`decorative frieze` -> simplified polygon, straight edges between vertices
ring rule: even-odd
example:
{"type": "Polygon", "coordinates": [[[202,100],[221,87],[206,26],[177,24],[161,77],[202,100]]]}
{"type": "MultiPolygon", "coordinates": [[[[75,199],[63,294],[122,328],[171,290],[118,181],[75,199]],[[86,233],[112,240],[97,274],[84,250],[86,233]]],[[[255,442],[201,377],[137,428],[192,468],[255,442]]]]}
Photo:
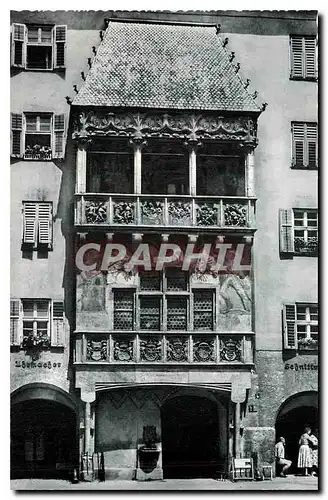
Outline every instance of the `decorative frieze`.
{"type": "Polygon", "coordinates": [[[75,117],[73,138],[79,140],[94,136],[116,136],[143,139],[149,137],[157,137],[197,141],[201,139],[210,139],[247,142],[256,145],[256,118],[244,116],[218,116],[213,113],[195,114],[191,112],[173,113],[153,112],[149,113],[129,112],[118,112],[114,111],[108,112],[92,110],[88,112],[78,111],[75,117]]]}
{"type": "Polygon", "coordinates": [[[240,339],[236,339],[229,337],[227,339],[223,338],[220,339],[220,361],[227,362],[233,362],[235,361],[240,362],[242,357],[242,344],[240,339]]]}
{"type": "Polygon", "coordinates": [[[196,362],[211,362],[215,361],[215,339],[212,337],[195,337],[193,343],[193,360],[196,362]]]}
{"type": "Polygon", "coordinates": [[[90,338],[87,341],[87,348],[86,357],[87,361],[106,361],[107,359],[107,341],[106,339],[102,340],[94,340],[90,338]]]}
{"type": "Polygon", "coordinates": [[[168,337],[166,341],[167,355],[167,361],[172,362],[188,362],[188,338],[184,336],[185,337],[168,337]]]}
{"type": "Polygon", "coordinates": [[[163,360],[162,345],[162,339],[158,337],[148,337],[145,339],[140,339],[140,357],[141,361],[154,362],[163,360]]]}

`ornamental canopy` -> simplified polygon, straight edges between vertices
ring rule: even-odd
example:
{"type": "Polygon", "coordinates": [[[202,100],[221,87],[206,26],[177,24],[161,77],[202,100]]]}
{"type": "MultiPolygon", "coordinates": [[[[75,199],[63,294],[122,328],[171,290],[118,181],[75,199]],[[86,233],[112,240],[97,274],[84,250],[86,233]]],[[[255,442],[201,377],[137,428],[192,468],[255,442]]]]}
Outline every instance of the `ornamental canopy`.
{"type": "Polygon", "coordinates": [[[73,106],[88,106],[190,110],[230,112],[260,113],[260,108],[246,88],[238,73],[239,65],[234,65],[223,43],[216,33],[216,27],[139,23],[110,21],[86,79],[73,101],[73,106]]]}

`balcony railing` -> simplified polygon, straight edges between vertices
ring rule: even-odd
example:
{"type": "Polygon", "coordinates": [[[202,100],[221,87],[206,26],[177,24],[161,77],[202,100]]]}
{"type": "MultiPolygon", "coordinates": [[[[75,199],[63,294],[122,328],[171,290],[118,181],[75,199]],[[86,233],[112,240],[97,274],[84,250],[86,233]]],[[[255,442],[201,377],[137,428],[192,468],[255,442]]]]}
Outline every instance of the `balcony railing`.
{"type": "Polygon", "coordinates": [[[140,364],[154,363],[159,364],[198,364],[203,363],[211,365],[242,364],[253,364],[253,344],[254,338],[252,334],[241,334],[179,333],[181,332],[167,334],[161,333],[128,333],[119,332],[115,333],[88,333],[76,334],[75,345],[75,363],[140,364]]]}
{"type": "Polygon", "coordinates": [[[239,197],[178,196],[104,194],[93,194],[76,194],[75,217],[75,224],[85,226],[145,226],[179,227],[234,228],[255,228],[255,198],[239,197]]]}

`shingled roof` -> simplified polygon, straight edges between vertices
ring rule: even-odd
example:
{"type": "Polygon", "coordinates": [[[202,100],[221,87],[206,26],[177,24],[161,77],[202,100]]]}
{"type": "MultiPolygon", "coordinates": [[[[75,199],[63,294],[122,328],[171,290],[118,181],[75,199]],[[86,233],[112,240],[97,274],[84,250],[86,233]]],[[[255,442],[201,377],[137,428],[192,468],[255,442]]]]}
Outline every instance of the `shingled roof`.
{"type": "Polygon", "coordinates": [[[232,111],[260,112],[259,107],[245,88],[217,34],[214,27],[120,22],[112,21],[108,26],[86,79],[73,101],[73,105],[83,106],[132,107],[232,111]]]}

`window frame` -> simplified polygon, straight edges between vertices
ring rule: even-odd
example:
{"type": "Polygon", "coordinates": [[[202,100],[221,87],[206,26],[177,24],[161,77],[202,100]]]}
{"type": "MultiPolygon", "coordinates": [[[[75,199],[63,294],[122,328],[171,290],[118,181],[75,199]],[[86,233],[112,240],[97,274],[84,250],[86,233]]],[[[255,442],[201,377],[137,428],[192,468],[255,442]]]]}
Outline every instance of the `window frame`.
{"type": "Polygon", "coordinates": [[[53,250],[53,203],[50,201],[33,201],[27,200],[22,202],[23,205],[22,210],[23,215],[22,234],[22,249],[28,249],[38,250],[46,248],[48,250],[53,250]],[[47,207],[48,214],[40,211],[46,207],[47,207]]]}
{"type": "Polygon", "coordinates": [[[289,44],[290,76],[290,80],[301,81],[314,81],[314,82],[318,80],[318,40],[317,35],[308,35],[290,34],[289,39],[289,44]],[[296,42],[296,39],[300,39],[301,45],[302,44],[300,61],[301,67],[299,74],[295,68],[294,58],[293,41],[296,42]],[[307,59],[309,51],[306,47],[306,41],[314,42],[314,54],[310,55],[309,59],[313,58],[313,67],[314,65],[313,74],[308,75],[309,71],[308,66],[307,59]]]}
{"type": "Polygon", "coordinates": [[[291,163],[291,168],[299,170],[318,170],[318,122],[311,122],[291,121],[291,152],[292,156],[291,163]],[[315,164],[310,164],[310,145],[315,143],[315,164]],[[301,142],[302,144],[302,163],[297,161],[297,148],[301,142]],[[311,136],[315,135],[315,139],[311,136]],[[301,128],[303,129],[301,132],[301,128]]]}
{"type": "Polygon", "coordinates": [[[284,326],[283,324],[284,336],[284,349],[300,351],[305,350],[317,350],[319,343],[319,333],[318,329],[319,325],[318,311],[318,303],[310,302],[297,302],[293,303],[287,303],[283,305],[283,318],[284,326]],[[305,308],[305,319],[298,319],[298,315],[299,313],[298,308],[302,308],[305,308]],[[311,320],[311,315],[310,308],[316,308],[315,314],[318,318],[315,320],[311,320]],[[311,327],[317,327],[317,332],[314,333],[318,339],[312,337],[311,327]],[[306,327],[304,332],[298,332],[298,326],[306,327]],[[306,341],[302,343],[302,340],[304,333],[306,341]]]}
{"type": "Polygon", "coordinates": [[[44,71],[65,70],[66,66],[67,31],[67,25],[41,24],[31,24],[13,23],[11,31],[12,37],[11,66],[15,68],[23,69],[27,71],[44,71]],[[28,47],[51,47],[51,60],[49,68],[34,68],[28,67],[28,47]],[[29,30],[36,29],[38,30],[38,40],[35,41],[28,40],[29,30]],[[42,30],[46,29],[50,30],[50,41],[42,41],[42,30]],[[17,43],[22,44],[21,51],[21,62],[16,62],[16,57],[17,43]]]}
{"type": "MultiPolygon", "coordinates": [[[[290,209],[279,209],[279,250],[281,258],[289,258],[306,256],[304,257],[318,257],[319,223],[319,213],[317,208],[292,208],[290,209]],[[299,249],[295,248],[295,237],[300,238],[299,236],[295,236],[295,231],[304,231],[304,243],[306,246],[309,242],[308,237],[308,231],[316,231],[316,244],[311,246],[315,247],[313,251],[306,249],[300,251],[299,249]],[[316,220],[317,224],[313,226],[304,225],[300,226],[295,225],[295,213],[297,211],[305,213],[315,213],[317,219],[310,219],[312,220],[316,220]]],[[[304,220],[307,222],[307,216],[304,220]]]]}
{"type": "Polygon", "coordinates": [[[34,336],[38,331],[38,323],[47,322],[47,341],[41,348],[64,347],[65,345],[65,320],[64,301],[59,299],[41,298],[42,297],[34,298],[23,297],[25,298],[11,298],[10,321],[14,320],[16,323],[14,335],[10,332],[11,336],[10,343],[11,347],[16,347],[22,349],[27,349],[24,345],[24,328],[24,323],[33,322],[32,330],[34,336]],[[47,316],[38,315],[37,306],[38,301],[47,303],[47,316]],[[26,315],[24,308],[24,302],[29,302],[33,304],[33,312],[32,316],[26,315]],[[14,302],[18,308],[18,314],[12,314],[12,310],[14,309],[14,302]]]}
{"type": "MultiPolygon", "coordinates": [[[[113,295],[113,320],[112,329],[114,333],[119,331],[126,332],[137,331],[143,334],[150,332],[156,333],[163,332],[169,334],[192,332],[214,333],[216,330],[216,313],[215,315],[216,294],[215,287],[191,286],[190,277],[187,272],[183,273],[186,275],[186,290],[171,290],[168,286],[168,277],[165,271],[160,275],[160,286],[153,290],[141,288],[140,277],[138,286],[124,287],[112,287],[111,292],[113,295]],[[194,307],[194,298],[196,293],[200,293],[204,290],[212,295],[212,328],[199,328],[195,329],[193,325],[195,316],[194,307]],[[133,294],[133,308],[131,312],[132,318],[132,330],[125,328],[119,328],[115,327],[115,311],[120,309],[115,308],[115,293],[122,293],[133,294]],[[174,329],[168,328],[168,307],[169,301],[175,298],[186,300],[185,315],[186,328],[182,329],[174,329]],[[159,300],[159,308],[158,312],[159,320],[159,328],[141,328],[142,309],[141,305],[143,298],[155,298],[159,300]]],[[[158,276],[154,277],[157,281],[158,276]]]]}
{"type": "Polygon", "coordinates": [[[34,112],[26,111],[22,113],[11,113],[11,157],[20,158],[25,161],[52,161],[55,159],[63,159],[65,155],[65,147],[67,127],[65,114],[56,114],[53,112],[34,112]],[[42,151],[43,146],[37,143],[31,147],[31,151],[36,146],[40,147],[39,151],[27,153],[26,148],[27,136],[49,136],[50,147],[47,147],[49,151],[42,151]],[[50,118],[50,127],[49,131],[45,131],[41,130],[41,118],[50,118]],[[29,117],[36,117],[36,131],[28,130],[27,122],[29,117]]]}
{"type": "MultiPolygon", "coordinates": [[[[318,211],[314,209],[301,209],[293,208],[293,222],[294,244],[294,255],[299,256],[304,254],[307,256],[312,256],[311,252],[307,251],[301,252],[303,251],[296,250],[296,246],[295,243],[297,238],[301,238],[305,245],[309,243],[309,232],[316,232],[316,238],[318,242],[318,211]],[[312,212],[316,212],[316,219],[309,219],[308,215],[312,212]],[[316,220],[316,226],[308,226],[308,220],[316,220]],[[301,226],[295,225],[295,220],[303,220],[303,225],[301,226]],[[303,217],[301,219],[295,216],[295,212],[302,212],[303,217]],[[296,231],[303,232],[303,237],[295,235],[296,231]]],[[[318,252],[314,252],[316,257],[318,252]]]]}

